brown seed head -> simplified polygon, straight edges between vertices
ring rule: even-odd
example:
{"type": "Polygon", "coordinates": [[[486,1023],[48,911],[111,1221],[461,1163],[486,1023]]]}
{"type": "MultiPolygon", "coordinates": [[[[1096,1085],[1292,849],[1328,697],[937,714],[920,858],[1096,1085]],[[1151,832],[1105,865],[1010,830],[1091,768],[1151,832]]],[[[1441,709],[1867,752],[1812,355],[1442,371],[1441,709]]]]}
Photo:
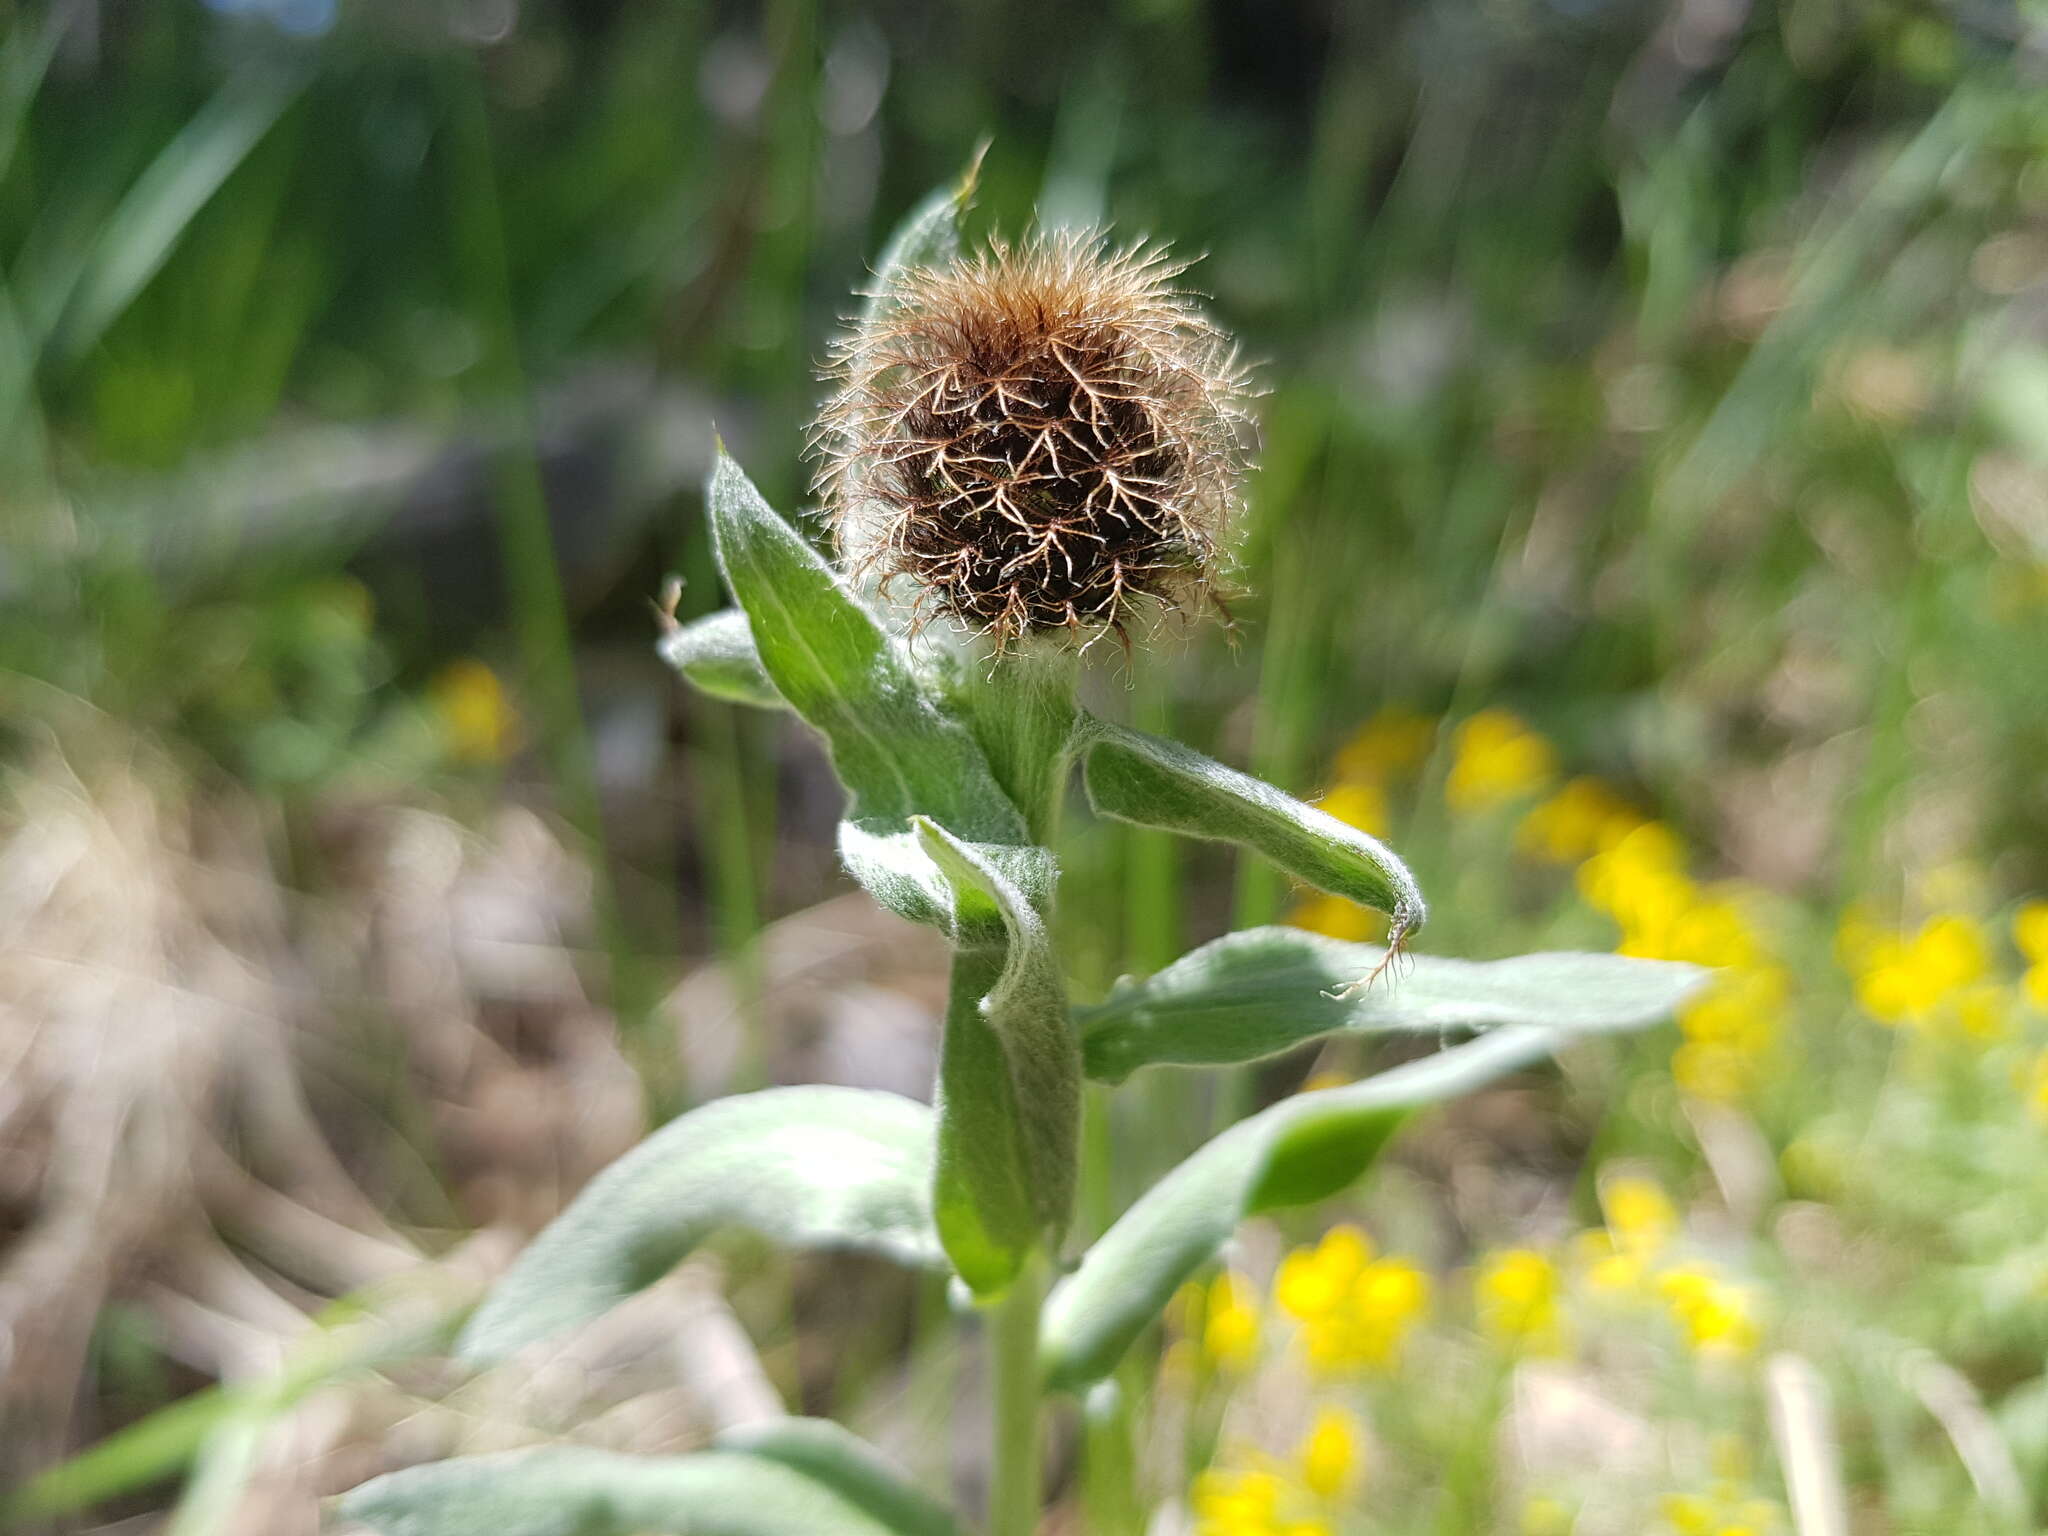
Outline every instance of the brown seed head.
{"type": "Polygon", "coordinates": [[[1186,608],[1206,600],[1245,470],[1246,379],[1230,343],[1173,283],[1185,267],[1142,245],[1110,250],[1097,233],[1048,233],[898,278],[879,314],[837,349],[831,374],[838,387],[813,430],[819,477],[843,556],[854,569],[912,585],[917,623],[937,612],[994,637],[998,648],[1047,632],[1082,639],[1124,627],[1146,604],[1186,608]]]}

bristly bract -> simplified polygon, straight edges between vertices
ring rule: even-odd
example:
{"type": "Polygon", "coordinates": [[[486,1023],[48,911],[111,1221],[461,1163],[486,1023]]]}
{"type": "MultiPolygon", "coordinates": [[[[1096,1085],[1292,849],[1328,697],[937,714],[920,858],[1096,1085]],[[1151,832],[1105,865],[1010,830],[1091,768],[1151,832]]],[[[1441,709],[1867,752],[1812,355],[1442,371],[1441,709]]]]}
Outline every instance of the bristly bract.
{"type": "Polygon", "coordinates": [[[1185,267],[1144,244],[1112,249],[1096,232],[1051,232],[896,276],[873,317],[836,348],[830,376],[837,388],[812,432],[819,477],[843,558],[856,572],[910,587],[915,624],[939,614],[993,638],[998,650],[1045,635],[1081,643],[1108,630],[1121,635],[1147,605],[1190,610],[1206,604],[1240,499],[1248,449],[1247,380],[1231,343],[1174,283],[1185,267]]]}

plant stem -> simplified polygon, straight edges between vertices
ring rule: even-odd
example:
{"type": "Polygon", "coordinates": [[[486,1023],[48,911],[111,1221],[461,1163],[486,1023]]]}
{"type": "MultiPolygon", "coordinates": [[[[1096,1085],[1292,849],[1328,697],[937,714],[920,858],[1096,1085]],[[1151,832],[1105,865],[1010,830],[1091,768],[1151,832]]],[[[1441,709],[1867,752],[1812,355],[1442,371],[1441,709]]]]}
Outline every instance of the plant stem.
{"type": "Polygon", "coordinates": [[[1038,1359],[1040,1316],[1045,1287],[1043,1260],[1032,1258],[988,1317],[994,1408],[992,1469],[986,1526],[989,1536],[1033,1536],[1038,1524],[1042,1494],[1041,1427],[1042,1396],[1038,1359]]]}

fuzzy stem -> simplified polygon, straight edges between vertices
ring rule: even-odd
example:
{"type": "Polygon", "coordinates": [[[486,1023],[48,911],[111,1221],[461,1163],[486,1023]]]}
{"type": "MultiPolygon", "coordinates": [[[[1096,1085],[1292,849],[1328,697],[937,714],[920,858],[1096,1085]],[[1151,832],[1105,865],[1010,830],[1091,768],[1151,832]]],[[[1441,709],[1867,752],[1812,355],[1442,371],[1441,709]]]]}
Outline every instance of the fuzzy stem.
{"type": "Polygon", "coordinates": [[[1032,1258],[991,1312],[988,1321],[994,1403],[992,1472],[986,1525],[989,1536],[1032,1536],[1038,1526],[1042,1496],[1041,1414],[1042,1398],[1038,1357],[1040,1318],[1045,1289],[1043,1260],[1032,1258]]]}
{"type": "Polygon", "coordinates": [[[966,658],[950,692],[982,748],[999,783],[1024,815],[1032,842],[1049,847],[1054,845],[1076,751],[1078,715],[1074,699],[1079,660],[1064,652],[1041,654],[1026,652],[990,660],[966,658]]]}

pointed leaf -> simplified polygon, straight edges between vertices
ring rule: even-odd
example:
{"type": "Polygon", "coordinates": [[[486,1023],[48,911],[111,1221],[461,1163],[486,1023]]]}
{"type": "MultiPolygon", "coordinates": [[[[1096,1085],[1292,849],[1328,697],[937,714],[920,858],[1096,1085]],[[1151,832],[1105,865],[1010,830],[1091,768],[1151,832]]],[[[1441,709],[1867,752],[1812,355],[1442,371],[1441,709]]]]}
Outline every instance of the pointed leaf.
{"type": "Polygon", "coordinates": [[[1243,1219],[1260,1211],[1322,1199],[1351,1184],[1371,1165],[1399,1125],[1419,1107],[1461,1095],[1542,1059],[1570,1036],[1559,1030],[1517,1025],[1351,1086],[1296,1095],[1234,1126],[1204,1146],[1138,1200],[1085,1255],[1076,1271],[1054,1289],[1045,1314],[1041,1360],[1051,1386],[1076,1389],[1105,1377],[1183,1282],[1213,1258],[1243,1219]]]}
{"type": "Polygon", "coordinates": [[[919,1266],[943,1262],[928,1214],[932,1171],[932,1117],[927,1107],[893,1094],[814,1085],[775,1089],[715,1101],[679,1117],[609,1166],[532,1242],[478,1310],[461,1336],[459,1353],[470,1361],[491,1362],[592,1319],[658,1279],[715,1230],[735,1226],[799,1247],[860,1249],[919,1266]]]}
{"type": "Polygon", "coordinates": [[[849,1435],[833,1455],[821,1444],[807,1457],[787,1443],[778,1454],[723,1448],[683,1457],[642,1457],[583,1447],[557,1447],[454,1459],[415,1467],[373,1479],[341,1497],[339,1514],[385,1536],[822,1536],[954,1536],[958,1529],[939,1510],[900,1484],[877,1496],[893,1477],[849,1435]]]}
{"type": "Polygon", "coordinates": [[[953,259],[960,247],[959,220],[972,200],[987,144],[985,140],[977,149],[957,183],[931,191],[897,224],[875,267],[875,281],[870,285],[859,321],[862,330],[870,326],[889,305],[898,276],[907,269],[941,265],[953,259]]]}
{"type": "MultiPolygon", "coordinates": [[[[1022,846],[1028,842],[1022,817],[1001,790],[978,746],[964,727],[940,710],[895,642],[823,559],[769,507],[736,464],[720,450],[707,495],[720,565],[748,620],[763,668],[784,700],[827,738],[835,769],[852,796],[847,820],[876,840],[908,834],[911,815],[927,815],[970,842],[1022,846]]],[[[910,881],[882,880],[868,887],[879,902],[913,921],[929,922],[952,907],[950,885],[914,853],[898,864],[910,881]]],[[[853,872],[866,883],[868,866],[848,860],[853,872]]]]}
{"type": "Polygon", "coordinates": [[[1094,721],[1083,774],[1091,802],[1099,812],[1133,823],[1251,847],[1295,877],[1315,887],[1390,914],[1398,934],[1421,926],[1427,910],[1415,881],[1401,861],[1378,840],[1257,779],[1231,769],[1180,744],[1101,721],[1094,721]]]}
{"type": "Polygon", "coordinates": [[[1071,1211],[1080,1107],[1080,1062],[1056,956],[1043,919],[1023,890],[1002,869],[928,819],[914,821],[925,851],[953,886],[958,943],[940,1066],[934,1200],[936,1226],[958,1273],[980,1294],[1007,1286],[1028,1253],[1042,1242],[1055,1246],[1071,1211]]]}
{"type": "Polygon", "coordinates": [[[1139,1067],[1156,1064],[1211,1066],[1257,1061],[1324,1035],[1489,1029],[1514,1024],[1550,1025],[1583,1032],[1634,1028],[1667,1017],[1709,974],[1694,966],[1601,953],[1538,953],[1484,963],[1411,953],[1381,971],[1387,952],[1382,946],[1348,943],[1292,928],[1270,927],[1237,932],[1195,950],[1143,982],[1124,978],[1101,1005],[1076,1010],[1089,1077],[1118,1083],[1139,1067]]]}
{"type": "Polygon", "coordinates": [[[656,649],[661,658],[703,693],[728,701],[767,708],[787,708],[762,665],[745,613],[738,610],[724,610],[669,629],[657,642],[656,649]]]}
{"type": "Polygon", "coordinates": [[[921,1491],[908,1485],[869,1445],[838,1424],[826,1419],[791,1417],[763,1421],[721,1434],[714,1447],[780,1462],[837,1491],[882,1522],[887,1529],[909,1536],[955,1536],[960,1528],[950,1512],[921,1491]]]}

